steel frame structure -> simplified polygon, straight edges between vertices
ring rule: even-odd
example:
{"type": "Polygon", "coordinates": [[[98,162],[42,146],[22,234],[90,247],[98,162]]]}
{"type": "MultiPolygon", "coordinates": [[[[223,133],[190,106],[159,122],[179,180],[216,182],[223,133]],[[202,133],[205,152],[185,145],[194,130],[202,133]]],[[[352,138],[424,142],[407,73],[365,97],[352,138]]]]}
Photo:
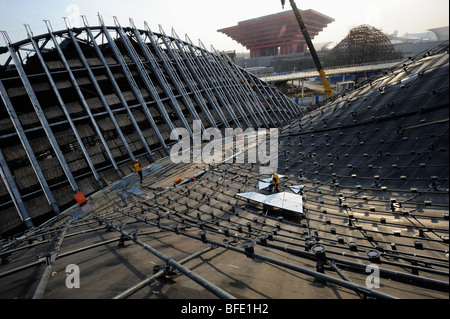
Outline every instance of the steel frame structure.
{"type": "Polygon", "coordinates": [[[96,209],[60,214],[43,227],[36,227],[11,240],[1,240],[0,295],[9,298],[75,298],[80,296],[94,298],[185,298],[189,302],[196,298],[293,299],[293,306],[298,307],[299,299],[348,298],[448,299],[449,287],[448,246],[449,242],[448,149],[449,48],[447,41],[432,50],[407,60],[368,80],[354,90],[337,95],[327,103],[311,110],[306,115],[281,127],[279,155],[281,159],[278,171],[283,176],[280,190],[288,192],[295,186],[302,197],[303,209],[294,214],[240,197],[239,193],[251,191],[263,193],[258,184],[268,176],[261,176],[257,165],[224,161],[211,166],[180,165],[174,166],[169,163],[159,171],[151,171],[140,195],[132,195],[129,187],[140,183],[128,176],[119,187],[110,187],[92,197],[96,209]],[[66,289],[64,268],[73,261],[83,267],[83,286],[78,289],[66,289]],[[379,286],[368,285],[368,269],[378,270],[379,286]],[[192,175],[178,184],[167,186],[181,170],[192,175]]]}
{"type": "Polygon", "coordinates": [[[169,154],[169,147],[176,142],[169,139],[169,133],[176,127],[186,128],[192,137],[192,121],[201,120],[202,128],[255,127],[276,127],[300,114],[300,109],[285,96],[232,63],[230,59],[215,50],[207,51],[201,42],[196,47],[188,37],[183,42],[173,30],[172,36],[167,36],[162,28],[155,34],[145,21],[145,29],[138,29],[130,18],[130,27],[122,27],[115,17],[115,26],[107,26],[99,14],[99,26],[90,26],[85,16],[81,17],[85,27],[72,28],[65,18],[66,29],[54,31],[49,21],[45,21],[48,33],[36,36],[26,24],[27,39],[12,44],[7,32],[2,31],[8,54],[5,64],[0,66],[0,84],[2,129],[0,133],[2,155],[2,181],[7,191],[1,194],[1,209],[10,211],[7,217],[12,225],[1,229],[1,233],[20,226],[21,216],[25,217],[27,227],[32,227],[32,220],[44,214],[56,214],[75,203],[71,193],[79,191],[89,194],[101,189],[109,183],[131,173],[128,165],[138,157],[147,163],[157,161],[169,154]],[[31,166],[36,179],[25,185],[16,172],[22,166],[31,166]],[[44,156],[57,159],[52,168],[64,173],[49,179],[48,163],[43,164],[44,156]],[[49,205],[33,212],[28,200],[42,196],[49,205]],[[55,195],[55,189],[64,188],[64,196],[55,195]],[[15,218],[10,212],[13,205],[18,213],[15,218]],[[58,139],[61,135],[72,142],[66,143],[58,139]],[[82,169],[76,170],[73,165],[82,165],[82,169]],[[22,156],[9,154],[18,151],[22,156]]]}

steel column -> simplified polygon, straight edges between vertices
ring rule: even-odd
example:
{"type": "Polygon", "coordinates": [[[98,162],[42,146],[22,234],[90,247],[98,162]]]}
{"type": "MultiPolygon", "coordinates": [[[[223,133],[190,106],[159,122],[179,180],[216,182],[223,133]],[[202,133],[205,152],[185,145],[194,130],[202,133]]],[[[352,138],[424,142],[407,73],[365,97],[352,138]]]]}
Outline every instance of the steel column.
{"type": "Polygon", "coordinates": [[[294,118],[297,112],[294,111],[290,104],[291,103],[287,103],[284,97],[280,95],[280,94],[277,90],[272,87],[270,87],[270,89],[273,93],[279,100],[280,101],[279,104],[281,104],[285,106],[283,110],[287,113],[290,113],[291,116],[289,117],[294,118]]]}
{"type": "Polygon", "coordinates": [[[100,139],[103,146],[107,153],[109,158],[119,177],[121,178],[124,176],[118,167],[112,154],[103,136],[103,134],[98,125],[90,109],[89,105],[88,105],[72,71],[59,46],[56,40],[49,27],[49,33],[55,43],[55,47],[68,74],[71,82],[82,104],[90,118],[92,124],[93,124],[97,134],[100,139]]]}
{"type": "MultiPolygon", "coordinates": [[[[187,107],[190,111],[194,118],[201,121],[201,120],[186,91],[180,79],[175,71],[174,67],[169,63],[166,55],[158,46],[153,40],[154,34],[150,29],[147,24],[145,24],[147,32],[150,34],[149,38],[158,56],[163,63],[165,68],[177,89],[180,93],[187,107]]],[[[200,104],[202,111],[211,127],[217,127],[208,109],[203,107],[203,104],[200,104]]],[[[161,38],[166,47],[168,51],[172,54],[170,46],[167,42],[167,38],[168,38],[162,29],[160,29],[163,36],[161,38]]],[[[179,61],[175,60],[174,59],[174,64],[178,65],[179,61]]],[[[202,122],[202,130],[204,129],[204,125],[202,122]]],[[[149,47],[145,46],[147,52],[149,47]]]]}
{"type": "MultiPolygon", "coordinates": [[[[137,54],[134,50],[134,48],[130,48],[127,42],[123,40],[123,35],[121,35],[122,42],[126,48],[130,58],[132,59],[141,78],[147,91],[152,97],[156,104],[161,115],[164,119],[172,132],[175,128],[163,104],[160,99],[155,87],[149,78],[147,73],[140,62],[140,58],[136,58],[137,54]]],[[[116,44],[112,39],[109,33],[107,28],[104,23],[102,18],[99,16],[100,21],[102,25],[104,32],[109,44],[118,57],[120,53],[119,63],[125,67],[126,63],[121,54],[116,44]]],[[[126,68],[130,74],[128,75],[132,78],[131,72],[129,70],[127,66],[126,68]]],[[[116,26],[116,30],[120,33],[120,28],[116,26]]],[[[137,89],[138,88],[133,78],[133,82],[137,89]]]]}
{"type": "MultiPolygon", "coordinates": [[[[272,125],[272,127],[276,127],[276,122],[280,122],[280,121],[278,117],[274,112],[273,114],[276,119],[276,121],[271,117],[269,113],[266,109],[262,104],[262,101],[265,100],[264,96],[260,90],[259,86],[251,80],[249,84],[249,80],[243,73],[244,70],[239,67],[233,63],[229,56],[225,53],[224,54],[224,55],[230,65],[234,65],[234,68],[237,75],[241,80],[243,82],[249,87],[248,92],[249,90],[249,94],[262,111],[267,117],[272,125]],[[261,98],[261,100],[256,93],[255,91],[256,90],[260,94],[261,98]],[[251,83],[253,82],[253,87],[250,84],[251,83]],[[253,88],[254,86],[255,90],[254,90],[253,88]]],[[[269,103],[270,110],[271,109],[272,109],[270,105],[269,103]]]]}
{"type": "MultiPolygon", "coordinates": [[[[99,17],[100,23],[102,27],[103,32],[114,54],[116,59],[120,65],[123,71],[123,73],[128,80],[133,93],[136,97],[142,106],[144,111],[154,127],[158,128],[157,127],[142,95],[137,84],[134,79],[122,55],[117,47],[115,43],[112,39],[106,26],[103,21],[100,15],[99,17]]],[[[174,127],[166,111],[159,98],[154,101],[155,102],[161,115],[165,120],[167,125],[171,131],[175,128],[174,127]]],[[[162,144],[167,154],[169,154],[169,151],[161,135],[162,144]]],[[[159,130],[157,129],[154,131],[159,132],[159,130]]],[[[95,41],[95,39],[92,40],[95,41]]]]}
{"type": "Polygon", "coordinates": [[[28,79],[27,75],[17,54],[15,50],[11,45],[8,35],[4,31],[3,33],[8,49],[13,60],[16,66],[16,68],[24,86],[33,107],[45,133],[67,178],[70,185],[74,191],[78,190],[77,184],[69,168],[60,148],[52,131],[49,125],[44,113],[36,96],[31,84],[28,79]]]}
{"type": "Polygon", "coordinates": [[[251,81],[254,85],[255,91],[257,92],[261,99],[261,100],[265,100],[271,112],[271,115],[268,111],[267,113],[269,117],[270,118],[275,117],[278,124],[279,125],[280,125],[287,120],[286,119],[282,113],[280,111],[280,116],[282,117],[282,121],[280,118],[277,113],[273,108],[272,105],[277,106],[277,105],[273,99],[272,100],[272,95],[267,92],[265,85],[261,83],[260,79],[256,77],[247,80],[251,81]]]}
{"type": "MultiPolygon", "coordinates": [[[[156,90],[142,62],[127,36],[126,36],[125,32],[118,21],[116,17],[114,17],[115,23],[122,42],[125,46],[131,58],[136,65],[138,72],[143,80],[149,92],[155,100],[160,100],[159,95],[156,90]]],[[[148,53],[144,50],[143,52],[149,62],[151,63],[152,67],[153,74],[155,74],[157,78],[159,83],[162,87],[164,91],[168,96],[173,108],[177,114],[183,125],[190,134],[192,139],[194,139],[192,131],[170,87],[161,70],[157,64],[152,59],[148,57],[148,53]]]]}
{"type": "MultiPolygon", "coordinates": [[[[204,102],[203,98],[198,96],[198,89],[193,87],[192,78],[188,78],[188,77],[184,69],[184,65],[183,61],[174,51],[168,41],[167,42],[168,37],[164,34],[161,38],[179,72],[182,76],[185,82],[193,94],[196,101],[200,107],[208,122],[210,127],[217,128],[217,125],[214,119],[207,106],[204,102]]],[[[146,29],[150,34],[150,39],[154,48],[158,55],[158,56],[163,62],[166,68],[175,79],[177,79],[177,84],[185,95],[188,102],[192,104],[181,80],[178,76],[174,68],[170,62],[168,58],[166,53],[155,43],[153,39],[154,35],[148,26],[149,25],[145,22],[146,29]]],[[[195,109],[193,105],[191,106],[195,109]]]]}
{"type": "Polygon", "coordinates": [[[21,195],[13,176],[12,175],[2,151],[0,147],[0,176],[4,182],[10,196],[22,221],[24,221],[28,229],[33,228],[34,226],[24,203],[23,203],[21,195]]]}
{"type": "Polygon", "coordinates": [[[1,80],[0,81],[0,94],[4,102],[7,111],[14,126],[18,136],[24,148],[28,158],[37,177],[46,198],[48,202],[56,213],[57,214],[61,213],[51,192],[48,184],[45,178],[37,160],[34,154],[30,144],[18,117],[10,100],[6,90],[1,80]]]}
{"type": "MultiPolygon", "coordinates": [[[[191,59],[186,54],[181,44],[185,45],[185,43],[181,41],[177,35],[175,34],[176,37],[174,42],[178,50],[179,56],[180,54],[185,62],[185,64],[189,70],[191,76],[196,80],[191,82],[189,77],[187,81],[190,85],[199,85],[204,93],[211,107],[216,113],[219,117],[223,124],[226,128],[230,128],[229,124],[219,105],[219,104],[214,96],[209,93],[211,89],[206,87],[203,80],[201,78],[202,75],[201,72],[197,72],[194,65],[192,64],[191,59]]],[[[232,121],[240,128],[239,122],[235,118],[230,116],[232,121]]],[[[203,101],[203,97],[199,98],[203,101]]]]}
{"type": "MultiPolygon", "coordinates": [[[[95,40],[95,38],[92,33],[88,26],[87,21],[83,15],[82,17],[86,27],[86,30],[90,38],[98,56],[106,70],[111,81],[120,99],[122,104],[124,105],[128,112],[131,112],[125,99],[122,94],[120,89],[101,51],[101,50],[95,40]]],[[[131,83],[135,82],[130,82],[130,86],[142,107],[145,115],[152,128],[156,134],[159,141],[164,150],[167,152],[167,147],[152,116],[147,107],[145,102],[140,94],[136,92],[135,88],[131,83]]],[[[150,157],[154,160],[153,153],[149,153],[150,157]]],[[[145,145],[148,144],[144,137],[145,145]]],[[[123,72],[127,77],[127,73],[123,72]]]]}
{"type": "Polygon", "coordinates": [[[103,188],[103,185],[99,176],[93,164],[81,138],[75,125],[74,124],[70,114],[68,111],[50,72],[44,60],[40,51],[39,47],[35,41],[32,36],[31,30],[28,25],[27,27],[26,25],[28,36],[32,45],[46,75],[49,82],[66,117],[78,143],[79,144],[86,161],[88,164],[100,188],[103,188]]]}
{"type": "Polygon", "coordinates": [[[251,90],[246,91],[245,84],[249,85],[244,78],[239,74],[239,69],[236,67],[232,68],[232,65],[234,65],[228,57],[226,53],[221,54],[220,56],[219,52],[212,47],[218,58],[215,61],[219,61],[224,68],[228,73],[230,77],[231,84],[232,86],[232,80],[234,80],[236,84],[237,90],[242,93],[237,92],[238,96],[243,97],[244,101],[247,106],[248,110],[254,114],[256,112],[259,117],[260,121],[264,124],[265,128],[269,128],[268,122],[271,121],[274,127],[273,121],[268,120],[264,113],[264,110],[261,106],[259,100],[250,101],[250,97],[254,97],[250,94],[251,90]]]}
{"type": "MultiPolygon", "coordinates": [[[[232,101],[235,108],[243,120],[247,127],[247,128],[252,127],[248,118],[245,111],[240,107],[243,102],[235,91],[233,85],[228,81],[228,77],[224,73],[224,71],[219,65],[216,69],[213,65],[211,61],[213,61],[217,64],[216,59],[212,53],[206,50],[206,49],[199,39],[200,46],[201,44],[200,50],[204,63],[208,66],[210,71],[217,83],[215,87],[220,87],[225,93],[229,101],[232,101]],[[228,84],[226,86],[223,81],[223,80],[228,84]],[[236,100],[236,96],[240,101],[240,102],[236,100]],[[229,89],[227,90],[227,86],[228,85],[229,89]]],[[[256,127],[260,127],[259,123],[253,116],[250,111],[250,115],[256,127]]]]}
{"type": "MultiPolygon", "coordinates": [[[[151,65],[160,83],[164,88],[170,99],[173,105],[181,117],[183,123],[187,122],[186,123],[189,128],[189,125],[172,91],[168,82],[159,66],[154,59],[154,58],[148,47],[141,38],[141,35],[136,28],[133,22],[131,20],[133,31],[142,51],[142,52],[147,60],[151,65]]],[[[172,68],[162,59],[165,69],[182,98],[184,102],[187,109],[192,116],[193,120],[199,120],[201,123],[201,120],[199,116],[188,97],[185,91],[179,83],[178,77],[172,72],[172,68]]],[[[204,125],[202,122],[201,126],[202,132],[204,128],[204,125]]],[[[159,49],[156,45],[156,49],[160,50],[159,49]]]]}
{"type": "MultiPolygon", "coordinates": [[[[133,125],[141,140],[150,158],[154,161],[153,154],[149,147],[147,142],[144,137],[134,117],[115,80],[113,75],[104,58],[100,50],[96,52],[99,56],[99,58],[102,62],[109,78],[122,104],[125,108],[133,125]]],[[[98,91],[103,103],[107,109],[108,113],[109,113],[111,118],[114,118],[114,123],[116,123],[114,116],[100,88],[96,82],[95,78],[85,57],[72,31],[68,27],[68,32],[83,64],[88,71],[92,81],[98,91]]],[[[132,157],[133,161],[135,160],[134,154],[132,157]]],[[[120,128],[117,123],[117,129],[121,129],[120,128]]]]}
{"type": "Polygon", "coordinates": [[[257,77],[253,77],[253,81],[258,82],[255,85],[258,91],[262,98],[263,98],[265,94],[266,98],[267,103],[268,102],[269,107],[274,115],[277,119],[280,125],[281,124],[287,121],[287,119],[283,112],[280,111],[280,106],[273,97],[273,94],[269,92],[268,91],[265,84],[257,77]],[[277,112],[278,111],[282,120],[278,117],[277,112]],[[276,111],[272,106],[272,105],[278,109],[276,111]],[[267,100],[269,99],[271,103],[270,104],[267,100]]]}
{"type": "MultiPolygon", "coordinates": [[[[186,34],[186,38],[189,44],[188,48],[193,58],[196,62],[196,66],[201,73],[213,92],[215,92],[215,95],[219,100],[222,105],[226,110],[230,117],[233,121],[236,127],[241,127],[241,125],[238,118],[234,112],[234,111],[231,107],[230,109],[231,103],[228,99],[223,92],[221,87],[212,83],[210,76],[205,72],[212,67],[207,65],[206,66],[206,62],[202,61],[193,49],[199,50],[199,48],[195,47],[188,37],[186,34]],[[226,100],[225,102],[224,97],[226,100]]],[[[249,123],[245,119],[241,117],[244,121],[247,127],[250,127],[249,123]]],[[[211,73],[216,79],[218,74],[211,73]]],[[[202,55],[204,60],[204,53],[200,49],[202,55]]]]}
{"type": "MultiPolygon", "coordinates": [[[[121,129],[108,103],[105,98],[101,89],[97,82],[95,77],[89,65],[86,60],[84,55],[70,29],[68,31],[70,36],[79,56],[82,63],[88,73],[90,79],[98,95],[110,118],[116,130],[132,161],[135,161],[135,157],[128,143],[125,138],[121,129]]],[[[57,50],[60,55],[61,59],[65,59],[62,50],[57,50]]],[[[59,49],[59,45],[52,34],[52,38],[55,43],[55,47],[56,45],[59,49]]]]}

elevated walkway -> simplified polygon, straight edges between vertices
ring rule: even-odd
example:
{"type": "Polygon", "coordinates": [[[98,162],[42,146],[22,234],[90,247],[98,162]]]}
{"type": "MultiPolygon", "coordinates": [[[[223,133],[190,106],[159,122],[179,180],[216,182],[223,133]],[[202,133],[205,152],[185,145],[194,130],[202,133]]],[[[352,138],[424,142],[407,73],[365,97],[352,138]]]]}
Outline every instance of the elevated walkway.
{"type": "MultiPolygon", "coordinates": [[[[362,73],[366,73],[388,69],[400,63],[400,61],[390,61],[392,62],[387,62],[375,64],[367,64],[355,66],[348,66],[339,68],[327,69],[325,71],[327,76],[335,76],[347,74],[362,73]]],[[[262,80],[267,83],[281,82],[283,81],[298,80],[316,77],[320,75],[317,70],[307,70],[309,71],[294,72],[292,73],[261,77],[261,81],[262,80]]]]}

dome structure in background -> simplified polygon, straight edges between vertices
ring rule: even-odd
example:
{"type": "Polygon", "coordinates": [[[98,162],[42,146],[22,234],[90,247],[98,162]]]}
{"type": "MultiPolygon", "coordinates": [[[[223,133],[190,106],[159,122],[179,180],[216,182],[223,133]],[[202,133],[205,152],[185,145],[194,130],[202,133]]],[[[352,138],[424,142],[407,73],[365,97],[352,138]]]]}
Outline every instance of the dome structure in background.
{"type": "Polygon", "coordinates": [[[326,66],[359,64],[363,63],[394,60],[402,57],[401,52],[396,52],[391,42],[385,34],[380,30],[369,25],[361,25],[352,29],[347,36],[330,51],[324,59],[325,59],[326,66]]]}

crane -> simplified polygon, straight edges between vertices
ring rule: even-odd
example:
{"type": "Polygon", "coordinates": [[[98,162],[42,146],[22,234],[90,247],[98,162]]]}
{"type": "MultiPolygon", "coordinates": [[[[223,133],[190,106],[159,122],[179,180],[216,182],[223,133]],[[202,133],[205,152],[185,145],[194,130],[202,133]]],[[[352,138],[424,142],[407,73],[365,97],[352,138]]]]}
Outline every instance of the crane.
{"type": "MultiPolygon", "coordinates": [[[[299,11],[294,0],[289,0],[291,6],[301,30],[309,49],[321,79],[324,86],[324,90],[328,97],[332,97],[332,94],[329,83],[326,78],[325,72],[322,66],[317,54],[305,25],[302,19],[299,11]]],[[[281,0],[282,8],[284,8],[285,0],[281,0]]]]}

